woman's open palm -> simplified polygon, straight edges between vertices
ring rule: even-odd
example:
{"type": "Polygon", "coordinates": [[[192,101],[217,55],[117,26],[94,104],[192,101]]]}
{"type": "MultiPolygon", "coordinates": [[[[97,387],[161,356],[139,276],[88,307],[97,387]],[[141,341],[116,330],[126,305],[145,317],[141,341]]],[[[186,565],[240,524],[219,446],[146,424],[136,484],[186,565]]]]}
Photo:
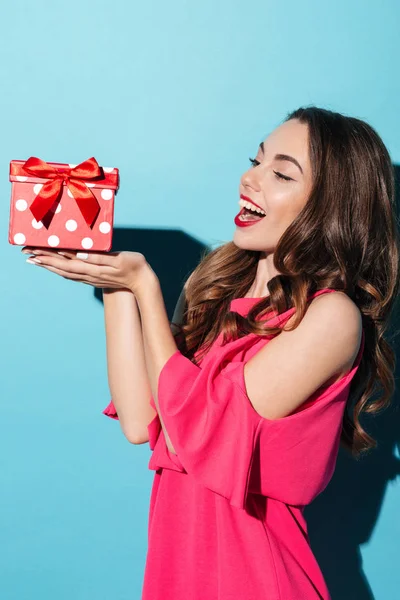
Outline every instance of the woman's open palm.
{"type": "Polygon", "coordinates": [[[84,283],[99,288],[128,289],[134,291],[144,271],[150,267],[146,260],[144,255],[138,252],[130,252],[126,251],[107,253],[81,253],[65,250],[61,252],[55,250],[40,248],[24,247],[21,252],[33,255],[28,261],[57,274],[65,278],[84,283]]]}

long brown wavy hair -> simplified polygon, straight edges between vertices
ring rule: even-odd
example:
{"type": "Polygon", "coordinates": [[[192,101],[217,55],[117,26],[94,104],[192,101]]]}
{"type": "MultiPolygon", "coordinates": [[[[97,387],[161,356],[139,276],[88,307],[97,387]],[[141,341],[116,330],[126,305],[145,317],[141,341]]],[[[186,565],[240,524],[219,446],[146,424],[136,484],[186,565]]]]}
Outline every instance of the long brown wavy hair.
{"type": "Polygon", "coordinates": [[[345,292],[361,310],[365,337],[365,346],[360,366],[352,381],[343,421],[341,443],[355,458],[376,445],[376,441],[361,427],[360,416],[363,412],[373,414],[388,407],[395,389],[394,376],[396,357],[389,340],[384,337],[398,297],[399,287],[399,231],[396,207],[394,170],[388,151],[379,135],[371,126],[362,120],[311,105],[291,112],[284,120],[295,119],[308,124],[310,161],[312,165],[313,187],[306,205],[281,236],[274,252],[274,265],[279,273],[268,282],[269,295],[254,304],[246,317],[230,310],[231,299],[245,296],[254,281],[260,252],[238,248],[231,240],[210,251],[206,249],[186,284],[186,302],[181,328],[180,350],[193,361],[197,351],[202,358],[221,332],[223,344],[251,333],[263,336],[280,333],[281,329],[259,320],[273,310],[281,313],[292,307],[296,308],[292,330],[299,325],[308,307],[307,297],[323,287],[345,292]]]}

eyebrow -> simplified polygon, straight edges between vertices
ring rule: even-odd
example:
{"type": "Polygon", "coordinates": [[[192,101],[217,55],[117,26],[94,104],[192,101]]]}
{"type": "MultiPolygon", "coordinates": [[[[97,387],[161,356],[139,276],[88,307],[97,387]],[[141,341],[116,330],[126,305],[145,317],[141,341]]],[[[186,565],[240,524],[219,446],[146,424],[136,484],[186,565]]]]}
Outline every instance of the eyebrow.
{"type": "MultiPolygon", "coordinates": [[[[285,154],[276,154],[274,158],[274,160],[282,161],[284,160],[289,161],[296,165],[300,170],[302,174],[304,174],[301,166],[297,160],[293,157],[285,154]]],[[[262,151],[264,154],[264,142],[259,143],[259,147],[262,151]]]]}

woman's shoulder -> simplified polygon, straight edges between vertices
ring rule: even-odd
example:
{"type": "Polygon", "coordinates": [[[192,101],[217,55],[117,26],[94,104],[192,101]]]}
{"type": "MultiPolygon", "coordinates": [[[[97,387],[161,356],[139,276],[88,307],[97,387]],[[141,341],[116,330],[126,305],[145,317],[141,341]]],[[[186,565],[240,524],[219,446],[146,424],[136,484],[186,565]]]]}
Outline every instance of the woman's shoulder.
{"type": "MultiPolygon", "coordinates": [[[[360,349],[363,335],[363,327],[362,314],[356,303],[344,292],[339,290],[336,290],[330,293],[321,294],[312,299],[309,303],[306,313],[304,328],[308,324],[312,327],[316,327],[328,324],[333,335],[341,336],[341,332],[347,334],[341,337],[345,340],[343,350],[343,356],[348,357],[338,372],[334,374],[327,384],[331,385],[347,374],[352,367],[360,349]]],[[[285,330],[295,319],[295,313],[285,322],[285,330]]]]}
{"type": "Polygon", "coordinates": [[[343,291],[335,291],[331,293],[319,295],[311,300],[309,308],[315,315],[316,318],[329,319],[335,324],[340,325],[341,328],[347,329],[353,332],[355,337],[360,341],[362,332],[363,325],[362,314],[360,309],[354,301],[343,291]]]}
{"type": "MultiPolygon", "coordinates": [[[[357,329],[361,334],[362,324],[362,315],[360,310],[356,303],[344,292],[339,290],[335,290],[330,293],[320,294],[311,299],[308,303],[307,314],[316,320],[323,319],[329,319],[333,322],[337,323],[341,323],[342,327],[349,327],[357,329]]],[[[296,319],[296,313],[293,313],[287,320],[285,324],[285,329],[296,319]]]]}

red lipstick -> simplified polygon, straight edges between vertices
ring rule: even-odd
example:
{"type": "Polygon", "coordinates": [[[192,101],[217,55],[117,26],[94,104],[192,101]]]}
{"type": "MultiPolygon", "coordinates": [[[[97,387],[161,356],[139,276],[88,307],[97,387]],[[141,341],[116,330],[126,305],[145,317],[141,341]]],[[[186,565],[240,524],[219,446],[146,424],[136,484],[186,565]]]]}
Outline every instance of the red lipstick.
{"type": "MultiPolygon", "coordinates": [[[[246,227],[252,225],[260,221],[265,217],[262,217],[254,219],[255,218],[245,221],[239,219],[239,216],[243,215],[245,211],[245,207],[242,207],[238,214],[235,216],[234,221],[235,225],[239,227],[246,227]]],[[[263,208],[256,203],[245,195],[241,194],[240,198],[247,201],[251,203],[265,212],[263,208]]]]}

